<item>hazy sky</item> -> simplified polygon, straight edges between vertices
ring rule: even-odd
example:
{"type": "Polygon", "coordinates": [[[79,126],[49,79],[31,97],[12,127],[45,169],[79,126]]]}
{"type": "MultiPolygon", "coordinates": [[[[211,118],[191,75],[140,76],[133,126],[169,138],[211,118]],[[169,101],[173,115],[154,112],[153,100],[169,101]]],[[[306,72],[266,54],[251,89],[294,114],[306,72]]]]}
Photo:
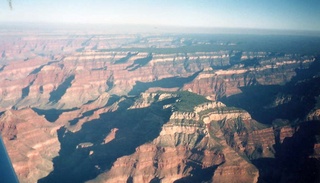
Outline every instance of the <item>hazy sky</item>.
{"type": "Polygon", "coordinates": [[[0,0],[0,22],[50,22],[77,23],[108,24],[142,24],[156,26],[169,25],[193,27],[216,27],[239,28],[286,29],[301,30],[315,30],[320,31],[320,0],[12,0],[13,10],[10,10],[7,0],[0,0]]]}

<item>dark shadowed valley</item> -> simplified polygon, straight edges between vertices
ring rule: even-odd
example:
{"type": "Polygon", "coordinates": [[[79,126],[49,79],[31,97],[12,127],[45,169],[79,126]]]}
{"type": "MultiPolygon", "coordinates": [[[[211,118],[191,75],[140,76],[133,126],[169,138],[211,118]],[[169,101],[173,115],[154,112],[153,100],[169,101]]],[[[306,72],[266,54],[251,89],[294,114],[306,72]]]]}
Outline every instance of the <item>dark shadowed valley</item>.
{"type": "Polygon", "coordinates": [[[195,182],[237,183],[258,182],[262,183],[273,182],[320,182],[320,37],[308,35],[208,34],[149,34],[113,34],[89,32],[77,32],[73,34],[59,30],[37,31],[16,31],[12,33],[1,30],[0,35],[0,131],[15,171],[21,183],[37,182],[41,183],[54,182],[195,182]]]}

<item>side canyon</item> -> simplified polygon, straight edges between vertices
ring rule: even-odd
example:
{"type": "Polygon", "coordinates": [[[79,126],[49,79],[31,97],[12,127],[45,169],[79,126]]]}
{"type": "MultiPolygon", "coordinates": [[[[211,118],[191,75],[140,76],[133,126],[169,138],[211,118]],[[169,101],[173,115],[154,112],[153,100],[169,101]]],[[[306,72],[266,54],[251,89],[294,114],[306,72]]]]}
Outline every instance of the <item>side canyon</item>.
{"type": "Polygon", "coordinates": [[[206,182],[229,183],[266,182],[320,182],[320,176],[320,41],[319,37],[279,36],[239,35],[230,37],[221,35],[202,35],[96,34],[78,33],[73,35],[54,32],[46,33],[18,32],[14,35],[1,32],[0,37],[0,131],[12,163],[20,182],[161,182],[206,182]]]}

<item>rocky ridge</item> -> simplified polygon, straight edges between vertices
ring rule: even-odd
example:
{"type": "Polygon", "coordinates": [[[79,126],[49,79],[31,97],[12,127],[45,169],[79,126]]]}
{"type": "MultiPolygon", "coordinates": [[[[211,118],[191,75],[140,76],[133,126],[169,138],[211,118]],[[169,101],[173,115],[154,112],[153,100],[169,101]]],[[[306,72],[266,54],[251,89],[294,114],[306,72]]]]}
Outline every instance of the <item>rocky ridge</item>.
{"type": "Polygon", "coordinates": [[[319,166],[319,109],[318,100],[320,93],[317,83],[319,79],[319,58],[311,54],[282,53],[275,51],[243,51],[234,43],[214,49],[210,48],[221,42],[204,41],[208,46],[201,45],[199,41],[191,41],[195,47],[188,51],[183,47],[188,41],[182,39],[178,41],[169,36],[164,40],[156,36],[143,38],[133,35],[102,35],[54,36],[54,40],[50,35],[34,36],[21,34],[21,38],[2,36],[0,47],[1,56],[0,61],[0,129],[20,182],[85,182],[189,182],[286,182],[294,180],[318,180],[315,167],[319,166]],[[198,51],[199,46],[203,49],[208,51],[198,51]],[[302,172],[299,167],[307,167],[302,172]]]}

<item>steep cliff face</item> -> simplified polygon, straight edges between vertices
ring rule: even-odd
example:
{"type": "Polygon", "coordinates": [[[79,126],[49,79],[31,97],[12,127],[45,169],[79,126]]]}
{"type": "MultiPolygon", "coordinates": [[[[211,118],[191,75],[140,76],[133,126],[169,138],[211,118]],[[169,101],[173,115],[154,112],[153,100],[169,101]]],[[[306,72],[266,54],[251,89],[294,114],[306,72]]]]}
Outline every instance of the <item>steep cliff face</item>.
{"type": "Polygon", "coordinates": [[[35,36],[23,34],[17,38],[1,36],[0,44],[0,129],[20,182],[205,182],[291,182],[307,180],[311,182],[319,179],[317,172],[319,166],[319,95],[319,59],[312,54],[285,54],[286,48],[273,48],[269,51],[247,48],[236,41],[222,43],[211,40],[191,41],[190,45],[174,36],[163,36],[156,35],[143,37],[135,35],[54,35],[54,39],[49,35],[35,36]]]}
{"type": "Polygon", "coordinates": [[[21,183],[22,182],[35,182],[39,179],[48,175],[53,169],[52,159],[57,156],[60,149],[60,144],[56,135],[56,131],[59,126],[48,122],[42,116],[38,116],[35,112],[30,109],[18,110],[20,111],[8,110],[0,117],[0,123],[3,128],[1,130],[3,139],[17,175],[21,183]]]}
{"type": "MultiPolygon", "coordinates": [[[[183,182],[187,180],[221,182],[254,182],[270,175],[265,173],[260,175],[259,171],[265,170],[256,162],[264,158],[287,157],[287,139],[294,137],[299,128],[287,126],[279,127],[269,127],[254,121],[247,112],[238,108],[228,107],[220,102],[207,102],[194,107],[193,111],[186,112],[178,111],[173,112],[162,127],[159,136],[154,136],[152,141],[141,144],[134,148],[132,153],[124,156],[120,156],[112,161],[102,160],[108,146],[113,147],[120,145],[123,138],[127,138],[125,129],[121,125],[115,128],[111,123],[117,124],[120,118],[110,121],[105,130],[98,124],[102,124],[101,117],[93,118],[93,112],[87,121],[76,128],[72,126],[67,127],[74,132],[66,131],[60,134],[60,142],[62,146],[58,158],[66,157],[77,160],[80,154],[87,162],[82,165],[91,167],[97,177],[89,182],[150,182],[154,181],[167,182],[183,182]],[[92,129],[91,123],[102,130],[89,133],[92,129]],[[99,140],[95,139],[99,133],[106,135],[99,140]],[[69,148],[74,144],[75,150],[69,148]],[[100,119],[95,122],[89,122],[95,119],[100,119]]],[[[24,135],[19,126],[21,122],[31,125],[30,118],[37,119],[31,116],[38,115],[30,109],[15,111],[8,111],[2,115],[3,134],[12,141],[29,144],[36,139],[40,144],[33,144],[31,149],[26,152],[28,158],[16,160],[17,156],[13,156],[13,164],[21,180],[36,180],[48,174],[51,169],[41,169],[35,163],[36,171],[29,164],[26,168],[26,161],[38,162],[34,158],[30,159],[30,155],[35,153],[35,157],[42,157],[47,161],[56,156],[59,149],[59,144],[57,138],[54,134],[55,129],[59,128],[69,112],[59,117],[56,123],[48,123],[42,116],[37,121],[37,129],[42,129],[40,119],[45,122],[45,131],[51,133],[45,140],[43,134],[38,137],[24,135]],[[49,148],[51,155],[40,155],[46,152],[49,148]],[[13,127],[7,124],[16,124],[13,127]],[[23,161],[23,166],[18,163],[23,161]],[[30,117],[24,118],[25,114],[30,117]]],[[[175,101],[181,102],[187,98],[179,99],[179,93],[143,93],[140,97],[126,104],[129,110],[148,110],[154,108],[155,103],[162,103],[157,108],[174,109],[175,101]]],[[[153,124],[161,118],[148,115],[147,118],[141,117],[142,121],[153,124]]],[[[315,152],[309,156],[313,158],[318,156],[317,142],[310,142],[315,152]]],[[[78,164],[69,162],[68,167],[72,170],[78,164]]],[[[89,111],[91,104],[84,105],[82,110],[89,111]]],[[[70,180],[81,180],[69,178],[63,179],[59,176],[62,182],[70,180]]],[[[140,134],[142,126],[133,128],[140,134]]],[[[103,110],[106,114],[112,108],[108,107],[103,110]]],[[[50,179],[46,178],[42,181],[54,181],[56,178],[50,179]]],[[[81,173],[83,169],[79,169],[73,173],[81,173]]],[[[15,154],[13,150],[9,149],[9,154],[15,154]]],[[[284,172],[283,177],[291,176],[284,172]]],[[[25,125],[23,130],[30,131],[25,125]]],[[[121,106],[121,103],[115,104],[121,106]]]]}
{"type": "MultiPolygon", "coordinates": [[[[4,66],[1,72],[0,88],[0,103],[2,107],[9,108],[13,107],[18,108],[30,107],[48,108],[59,108],[68,109],[79,107],[88,102],[94,100],[107,90],[109,94],[123,95],[147,91],[166,90],[177,90],[181,88],[201,95],[210,96],[216,100],[242,92],[239,88],[254,85],[282,85],[290,81],[292,77],[296,75],[296,68],[307,68],[315,61],[312,56],[297,57],[296,55],[274,55],[262,52],[256,55],[252,53],[242,53],[247,59],[236,58],[228,51],[184,53],[161,53],[110,51],[85,50],[79,53],[63,51],[53,54],[45,54],[15,61],[4,66]]],[[[30,50],[38,48],[38,46],[31,46],[30,50]]],[[[19,53],[20,57],[25,57],[24,53],[19,53]]],[[[8,60],[14,58],[7,56],[8,60]]],[[[50,49],[45,46],[45,50],[50,49]]]]}
{"type": "MultiPolygon", "coordinates": [[[[133,155],[121,158],[116,161],[109,172],[102,174],[93,182],[125,182],[129,181],[136,182],[150,182],[154,181],[169,182],[174,182],[185,177],[199,176],[195,172],[208,168],[213,170],[212,166],[221,164],[224,160],[223,155],[216,152],[212,152],[207,150],[194,152],[195,151],[182,146],[174,147],[159,147],[152,144],[148,144],[139,147],[133,155]]],[[[212,172],[208,173],[212,175],[212,172]]],[[[199,177],[197,177],[198,181],[199,177]]]]}
{"type": "MultiPolygon", "coordinates": [[[[249,159],[244,158],[245,152],[237,149],[227,133],[235,130],[239,133],[250,133],[249,138],[236,141],[240,144],[244,143],[250,144],[254,137],[250,137],[251,134],[258,134],[253,130],[257,130],[257,122],[253,121],[248,114],[243,111],[230,108],[219,102],[208,102],[195,107],[193,112],[173,112],[169,121],[162,126],[159,136],[151,142],[138,147],[133,154],[117,159],[109,171],[100,175],[95,179],[89,182],[125,182],[129,181],[138,182],[148,182],[152,181],[169,182],[182,182],[187,180],[200,181],[237,182],[257,182],[259,175],[258,170],[251,164],[249,159]],[[210,118],[207,116],[217,115],[222,111],[221,118],[210,118]],[[251,122],[245,122],[241,120],[251,120],[251,122]]],[[[247,149],[251,148],[257,150],[255,141],[246,147],[247,149]]],[[[265,127],[261,124],[259,129],[265,127]]],[[[267,143],[271,145],[272,141],[267,143]]],[[[264,153],[259,156],[265,156],[264,153]]],[[[271,139],[274,140],[274,135],[271,139]]]]}
{"type": "Polygon", "coordinates": [[[286,60],[291,58],[290,57],[278,58],[270,58],[266,55],[264,56],[268,58],[260,59],[256,59],[254,63],[246,63],[251,61],[245,60],[241,60],[240,62],[226,70],[216,70],[215,67],[205,69],[194,81],[185,85],[183,89],[189,90],[202,95],[212,96],[218,100],[223,97],[227,97],[236,94],[243,92],[239,89],[242,87],[247,87],[253,85],[282,85],[288,82],[297,74],[295,69],[300,68],[307,68],[314,62],[314,58],[301,58],[301,60],[286,60]]]}

